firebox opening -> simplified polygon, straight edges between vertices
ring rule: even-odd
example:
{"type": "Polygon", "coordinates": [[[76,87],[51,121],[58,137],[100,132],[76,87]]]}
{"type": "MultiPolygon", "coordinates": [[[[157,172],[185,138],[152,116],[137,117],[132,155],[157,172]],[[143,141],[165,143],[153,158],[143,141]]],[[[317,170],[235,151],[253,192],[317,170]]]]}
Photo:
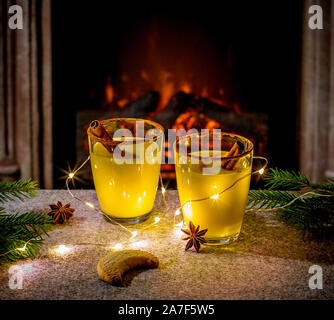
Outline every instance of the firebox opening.
{"type": "MultiPolygon", "coordinates": [[[[68,161],[71,167],[82,160],[87,152],[86,129],[91,120],[123,116],[150,118],[169,128],[217,128],[238,133],[252,139],[255,144],[255,153],[269,156],[270,166],[297,169],[296,138],[296,107],[298,84],[298,66],[300,42],[301,4],[294,4],[283,14],[279,6],[272,3],[262,2],[250,5],[243,1],[221,4],[219,9],[208,3],[201,6],[189,3],[170,3],[165,7],[158,8],[151,5],[124,5],[111,2],[70,2],[54,1],[52,5],[53,37],[54,171],[55,187],[62,187],[64,182],[56,179],[63,175],[58,168],[66,168],[68,161]],[[65,131],[61,124],[65,120],[73,124],[65,131]]],[[[166,165],[161,169],[166,179],[174,179],[174,167],[166,165]]],[[[89,181],[89,167],[86,177],[89,181]]]]}

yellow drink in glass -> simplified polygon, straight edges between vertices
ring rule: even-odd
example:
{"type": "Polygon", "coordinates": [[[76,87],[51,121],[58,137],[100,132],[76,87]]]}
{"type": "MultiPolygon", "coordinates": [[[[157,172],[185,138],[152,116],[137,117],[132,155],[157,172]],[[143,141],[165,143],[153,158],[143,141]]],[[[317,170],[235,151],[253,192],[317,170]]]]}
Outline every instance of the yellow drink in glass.
{"type": "Polygon", "coordinates": [[[237,239],[241,228],[248,195],[251,174],[252,158],[252,151],[246,155],[239,158],[233,170],[227,170],[220,166],[222,159],[227,155],[227,151],[219,151],[211,150],[210,155],[213,159],[211,165],[218,167],[220,169],[214,174],[203,174],[203,162],[192,164],[191,161],[192,157],[199,159],[203,156],[201,151],[190,152],[185,155],[186,159],[176,156],[176,172],[178,192],[185,222],[189,225],[189,221],[193,222],[195,226],[200,225],[201,229],[209,228],[204,237],[209,244],[219,244],[231,242],[237,239]]]}
{"type": "Polygon", "coordinates": [[[163,143],[158,140],[154,141],[150,140],[146,141],[141,137],[136,137],[132,138],[114,138],[113,142],[131,142],[122,148],[126,153],[122,164],[119,156],[109,151],[100,141],[92,142],[90,144],[91,165],[96,192],[102,211],[116,220],[120,222],[134,223],[144,220],[151,211],[152,211],[158,186],[161,160],[161,148],[156,144],[163,143]]]}

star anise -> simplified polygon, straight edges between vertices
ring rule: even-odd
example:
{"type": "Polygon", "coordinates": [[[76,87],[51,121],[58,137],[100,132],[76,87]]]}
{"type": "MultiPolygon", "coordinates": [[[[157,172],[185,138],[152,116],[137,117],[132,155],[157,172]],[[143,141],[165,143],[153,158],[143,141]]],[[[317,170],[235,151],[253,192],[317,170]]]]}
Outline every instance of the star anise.
{"type": "Polygon", "coordinates": [[[185,249],[186,251],[191,248],[194,247],[197,252],[199,252],[200,246],[201,244],[206,243],[206,241],[203,237],[208,230],[209,229],[206,229],[200,230],[200,226],[198,224],[197,229],[194,225],[190,220],[189,225],[189,230],[180,229],[189,236],[181,240],[189,240],[186,245],[185,249]]]}
{"type": "Polygon", "coordinates": [[[56,204],[51,204],[50,206],[51,210],[48,214],[50,217],[51,215],[53,219],[55,224],[57,223],[62,224],[68,220],[69,220],[69,218],[73,216],[73,212],[76,210],[72,208],[70,208],[70,203],[67,204],[63,206],[62,202],[58,201],[58,203],[56,204]]]}

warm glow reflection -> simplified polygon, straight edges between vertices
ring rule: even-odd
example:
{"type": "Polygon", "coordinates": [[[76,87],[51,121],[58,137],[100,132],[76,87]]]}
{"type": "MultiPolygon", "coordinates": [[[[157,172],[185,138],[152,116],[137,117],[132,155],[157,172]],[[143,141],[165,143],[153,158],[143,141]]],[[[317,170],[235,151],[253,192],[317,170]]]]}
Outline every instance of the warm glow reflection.
{"type": "Polygon", "coordinates": [[[192,212],[191,207],[189,202],[183,206],[183,211],[185,215],[188,220],[191,220],[192,216],[192,212]]]}
{"type": "Polygon", "coordinates": [[[55,250],[57,253],[63,255],[61,254],[65,254],[69,252],[70,250],[70,248],[65,245],[59,245],[55,250]]]}
{"type": "Polygon", "coordinates": [[[176,238],[179,238],[186,235],[182,232],[181,228],[183,225],[179,226],[181,227],[176,228],[175,227],[173,233],[176,238]]]}
{"type": "Polygon", "coordinates": [[[191,89],[191,85],[187,82],[184,82],[181,86],[181,91],[182,91],[186,93],[191,93],[192,87],[191,89]]]}
{"type": "Polygon", "coordinates": [[[148,246],[148,241],[144,240],[140,241],[137,241],[131,244],[132,247],[135,248],[143,248],[148,246]]]}
{"type": "Polygon", "coordinates": [[[112,247],[112,249],[119,250],[121,250],[123,247],[124,246],[120,243],[118,243],[112,247]]]}
{"type": "Polygon", "coordinates": [[[216,200],[219,198],[219,194],[216,194],[212,196],[209,198],[216,200]]]}

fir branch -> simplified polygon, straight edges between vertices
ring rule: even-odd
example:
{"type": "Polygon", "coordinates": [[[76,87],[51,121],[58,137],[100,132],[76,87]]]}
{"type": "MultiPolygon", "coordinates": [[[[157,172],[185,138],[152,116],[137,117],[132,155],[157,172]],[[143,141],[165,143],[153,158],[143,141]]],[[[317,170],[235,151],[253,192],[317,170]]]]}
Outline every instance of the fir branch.
{"type": "Polygon", "coordinates": [[[284,205],[289,202],[296,198],[296,197],[293,193],[285,191],[263,190],[252,190],[249,192],[248,203],[249,208],[256,208],[254,207],[269,209],[274,208],[279,205],[284,205]]]}
{"type": "Polygon", "coordinates": [[[37,182],[30,179],[27,180],[23,179],[22,180],[11,182],[4,181],[0,181],[0,203],[3,203],[17,199],[24,201],[25,198],[30,198],[36,195],[36,191],[39,189],[38,186],[37,182]]]}
{"type": "MultiPolygon", "coordinates": [[[[44,236],[48,236],[47,232],[53,224],[52,218],[41,212],[26,212],[21,214],[17,213],[13,214],[7,214],[4,208],[0,207],[0,261],[11,261],[23,258],[32,257],[30,258],[36,257],[39,252],[44,236]]],[[[18,181],[12,182],[0,181],[0,203],[3,203],[17,199],[23,201],[27,198],[35,196],[38,186],[36,181],[22,179],[18,181]]]]}
{"type": "Polygon", "coordinates": [[[48,235],[47,231],[52,227],[52,219],[48,216],[41,212],[24,212],[26,213],[12,215],[0,213],[0,227],[1,231],[0,236],[0,260],[15,260],[21,258],[36,257],[39,252],[40,247],[43,241],[43,236],[48,235]],[[17,248],[21,248],[25,246],[25,250],[20,250],[17,248]]]}
{"type": "Polygon", "coordinates": [[[334,179],[328,178],[330,179],[327,179],[326,183],[320,184],[312,184],[312,188],[317,190],[321,192],[329,193],[333,193],[334,195],[334,179]]]}
{"type": "Polygon", "coordinates": [[[278,215],[279,219],[292,226],[298,229],[302,230],[304,237],[306,234],[315,236],[319,238],[327,236],[328,234],[330,223],[333,217],[334,198],[332,197],[327,198],[315,197],[311,197],[301,200],[297,200],[295,204],[278,211],[278,215]]]}
{"type": "Polygon", "coordinates": [[[29,240],[26,242],[17,240],[15,241],[8,241],[2,244],[1,245],[0,257],[0,261],[14,261],[19,259],[32,258],[36,258],[39,253],[40,248],[42,243],[43,243],[43,239],[31,239],[33,240],[29,240]],[[19,248],[24,248],[24,250],[19,250],[19,248]]]}
{"type": "Polygon", "coordinates": [[[277,211],[279,219],[294,227],[302,230],[304,235],[308,234],[316,235],[317,237],[326,236],[328,232],[330,224],[334,222],[334,179],[328,179],[325,183],[319,184],[312,183],[306,176],[298,172],[275,169],[271,169],[265,178],[265,185],[269,188],[265,190],[254,190],[249,192],[248,206],[250,210],[269,211],[277,211]],[[287,189],[295,191],[300,191],[303,189],[307,189],[306,193],[285,191],[281,189],[287,189]],[[273,190],[278,188],[281,190],[273,190]]]}
{"type": "Polygon", "coordinates": [[[267,174],[265,178],[265,186],[269,189],[292,190],[300,190],[303,188],[312,186],[309,179],[304,175],[299,172],[276,169],[271,168],[267,174]]]}

